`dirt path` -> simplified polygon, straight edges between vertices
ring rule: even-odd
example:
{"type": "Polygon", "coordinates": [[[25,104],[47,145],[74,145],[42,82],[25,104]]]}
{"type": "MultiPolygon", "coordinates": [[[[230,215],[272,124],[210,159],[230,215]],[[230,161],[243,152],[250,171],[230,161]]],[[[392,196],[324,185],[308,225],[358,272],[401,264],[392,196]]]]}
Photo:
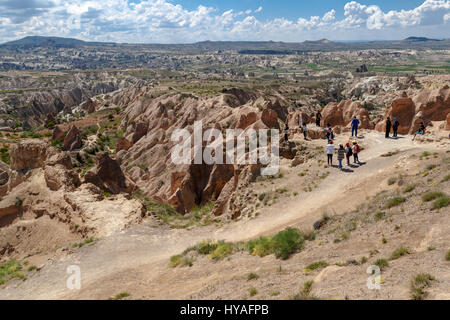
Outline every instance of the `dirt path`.
{"type": "MultiPolygon", "coordinates": [[[[12,285],[0,291],[0,299],[42,299],[103,298],[110,296],[122,287],[125,273],[127,285],[149,281],[162,268],[166,267],[169,257],[205,239],[222,239],[230,241],[241,241],[250,239],[260,235],[272,233],[290,225],[310,228],[312,222],[320,218],[323,212],[330,209],[333,214],[352,209],[367,197],[379,191],[382,187],[382,182],[396,171],[394,163],[401,167],[407,161],[410,154],[438,149],[437,145],[412,143],[410,136],[396,140],[386,140],[382,134],[375,132],[365,132],[364,143],[365,150],[361,154],[359,159],[366,163],[358,168],[351,168],[352,172],[342,172],[331,167],[329,177],[316,189],[299,197],[288,198],[270,207],[262,208],[259,218],[227,224],[219,228],[212,226],[203,227],[192,230],[176,230],[158,227],[151,223],[146,223],[110,237],[99,240],[96,244],[78,249],[75,253],[63,256],[56,261],[51,261],[38,273],[19,285],[12,285]],[[66,268],[70,265],[78,265],[81,270],[83,288],[79,291],[71,291],[66,288],[66,268]],[[399,149],[399,153],[389,157],[379,157],[384,153],[399,149]],[[130,281],[129,274],[134,275],[130,281]]],[[[296,174],[287,177],[285,183],[300,187],[301,179],[296,174]]],[[[336,139],[336,143],[343,143],[347,138],[342,135],[336,139]]],[[[314,144],[323,145],[323,141],[313,141],[314,144]]]]}

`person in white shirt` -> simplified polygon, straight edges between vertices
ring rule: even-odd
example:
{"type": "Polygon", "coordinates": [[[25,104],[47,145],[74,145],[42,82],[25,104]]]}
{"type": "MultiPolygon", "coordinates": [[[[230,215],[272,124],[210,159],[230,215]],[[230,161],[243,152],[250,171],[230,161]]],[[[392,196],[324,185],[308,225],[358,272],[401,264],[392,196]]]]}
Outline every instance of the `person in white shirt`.
{"type": "Polygon", "coordinates": [[[333,165],[332,161],[333,163],[334,146],[333,142],[331,139],[327,145],[326,144],[327,161],[328,165],[332,166],[333,165]]]}

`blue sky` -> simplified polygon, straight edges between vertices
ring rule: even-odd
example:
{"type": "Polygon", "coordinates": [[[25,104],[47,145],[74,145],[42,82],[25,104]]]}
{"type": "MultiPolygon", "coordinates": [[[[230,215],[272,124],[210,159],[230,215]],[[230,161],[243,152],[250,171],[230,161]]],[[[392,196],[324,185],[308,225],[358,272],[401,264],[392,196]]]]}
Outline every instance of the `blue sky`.
{"type": "Polygon", "coordinates": [[[107,41],[137,43],[189,43],[207,40],[235,41],[240,40],[263,41],[271,40],[276,41],[298,42],[326,38],[333,40],[395,40],[413,36],[423,36],[437,38],[448,38],[450,27],[450,0],[276,0],[79,0],[0,0],[0,43],[30,35],[38,35],[71,37],[92,41],[107,41]]]}
{"type": "MultiPolygon", "coordinates": [[[[264,8],[258,15],[261,19],[266,20],[282,17],[290,19],[297,19],[300,17],[308,17],[322,14],[332,9],[336,9],[336,17],[340,18],[344,17],[344,7],[348,0],[316,0],[312,1],[304,0],[280,0],[276,1],[270,0],[190,0],[172,0],[168,2],[176,4],[180,4],[191,10],[195,9],[200,5],[210,6],[218,9],[222,11],[233,9],[236,11],[244,11],[248,9],[258,9],[260,6],[264,8]]],[[[386,0],[372,1],[362,0],[358,2],[364,5],[368,5],[377,4],[383,11],[398,10],[409,10],[415,8],[424,2],[423,0],[386,0]]]]}

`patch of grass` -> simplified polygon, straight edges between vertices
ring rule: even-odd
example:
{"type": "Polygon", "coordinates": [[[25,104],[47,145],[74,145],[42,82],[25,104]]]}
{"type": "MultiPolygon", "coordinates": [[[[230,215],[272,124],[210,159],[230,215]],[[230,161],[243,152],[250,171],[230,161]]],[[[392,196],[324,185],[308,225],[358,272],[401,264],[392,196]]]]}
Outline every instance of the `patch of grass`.
{"type": "Polygon", "coordinates": [[[170,258],[169,266],[174,268],[180,265],[182,259],[182,255],[175,255],[170,258]]]}
{"type": "Polygon", "coordinates": [[[120,300],[127,297],[131,296],[131,294],[127,292],[123,292],[118,294],[113,297],[109,298],[109,300],[120,300]]]}
{"type": "Polygon", "coordinates": [[[382,259],[378,259],[374,264],[378,266],[380,269],[381,270],[382,270],[387,267],[389,266],[388,260],[380,258],[382,259]]]}
{"type": "Polygon", "coordinates": [[[411,253],[411,250],[408,248],[401,246],[392,252],[390,259],[393,260],[397,259],[403,256],[411,253]]]}
{"type": "Polygon", "coordinates": [[[430,283],[436,279],[432,275],[423,273],[418,273],[414,278],[411,283],[410,296],[412,300],[423,300],[429,294],[424,290],[427,288],[432,284],[430,283]]]}
{"type": "Polygon", "coordinates": [[[446,196],[444,196],[437,199],[433,202],[432,209],[435,210],[448,206],[450,203],[450,197],[446,196]]]}
{"type": "Polygon", "coordinates": [[[302,246],[304,242],[304,237],[302,233],[298,229],[294,228],[287,228],[282,231],[271,237],[261,237],[257,239],[249,241],[246,246],[249,253],[253,255],[257,255],[261,257],[274,253],[277,258],[286,259],[293,253],[299,250],[302,246]]]}
{"type": "Polygon", "coordinates": [[[411,192],[416,188],[416,184],[414,184],[407,186],[403,191],[403,193],[407,193],[411,192]]]}
{"type": "Polygon", "coordinates": [[[386,153],[381,155],[381,157],[390,157],[399,153],[399,151],[397,150],[393,151],[390,151],[386,153]]]}
{"type": "Polygon", "coordinates": [[[450,250],[448,251],[447,252],[445,256],[445,260],[447,261],[450,261],[450,250]]]}
{"type": "Polygon", "coordinates": [[[249,273],[247,277],[247,279],[248,281],[252,280],[256,280],[260,277],[255,273],[249,273]]]}
{"type": "Polygon", "coordinates": [[[72,244],[72,247],[75,248],[77,247],[80,248],[87,244],[93,243],[96,240],[92,237],[89,238],[79,243],[76,243],[72,244]]]}
{"type": "Polygon", "coordinates": [[[255,255],[262,257],[263,257],[272,253],[272,245],[271,238],[267,237],[261,237],[259,238],[254,240],[250,240],[247,244],[247,250],[248,250],[250,254],[255,255]]]}
{"type": "Polygon", "coordinates": [[[250,296],[255,296],[258,292],[259,291],[255,288],[251,288],[249,292],[250,296]]]}
{"type": "Polygon", "coordinates": [[[302,247],[304,240],[302,233],[298,229],[292,228],[288,228],[282,231],[281,231],[274,236],[272,240],[273,251],[276,257],[284,260],[289,258],[290,255],[294,253],[302,247]]]}
{"type": "Polygon", "coordinates": [[[29,272],[33,271],[37,269],[37,266],[33,266],[35,265],[28,267],[27,271],[29,272]]]}
{"type": "Polygon", "coordinates": [[[319,261],[312,263],[307,266],[306,265],[306,269],[311,270],[315,270],[321,268],[327,267],[328,265],[328,263],[324,261],[319,261]]]}
{"type": "Polygon", "coordinates": [[[396,178],[392,177],[393,178],[389,178],[388,181],[388,185],[392,185],[396,183],[395,182],[398,180],[396,178]]]}
{"type": "Polygon", "coordinates": [[[422,196],[422,200],[425,202],[428,202],[434,200],[438,198],[444,197],[446,195],[442,192],[438,191],[430,191],[426,193],[422,196]]]}
{"type": "Polygon", "coordinates": [[[406,201],[406,198],[399,196],[397,196],[388,201],[386,205],[386,208],[391,208],[397,206],[406,201]]]}
{"type": "Polygon", "coordinates": [[[441,181],[442,182],[446,182],[450,180],[450,174],[446,175],[441,181]]]}
{"type": "Polygon", "coordinates": [[[274,292],[273,290],[270,294],[270,296],[278,296],[280,293],[280,291],[276,290],[274,292]]]}
{"type": "Polygon", "coordinates": [[[385,217],[385,213],[381,211],[378,211],[374,216],[375,221],[377,221],[381,220],[385,217]]]}
{"type": "Polygon", "coordinates": [[[13,279],[19,279],[24,281],[26,280],[21,263],[14,259],[10,259],[10,260],[4,262],[0,264],[0,285],[1,285],[13,279]]]}
{"type": "Polygon", "coordinates": [[[306,282],[305,282],[302,289],[298,294],[294,295],[293,300],[309,300],[316,299],[315,297],[311,295],[312,287],[312,286],[314,282],[311,280],[306,282]]]}
{"type": "Polygon", "coordinates": [[[227,256],[233,252],[233,246],[231,243],[223,242],[225,241],[220,241],[217,243],[217,247],[209,256],[210,258],[217,261],[220,260],[222,260],[227,256]]]}

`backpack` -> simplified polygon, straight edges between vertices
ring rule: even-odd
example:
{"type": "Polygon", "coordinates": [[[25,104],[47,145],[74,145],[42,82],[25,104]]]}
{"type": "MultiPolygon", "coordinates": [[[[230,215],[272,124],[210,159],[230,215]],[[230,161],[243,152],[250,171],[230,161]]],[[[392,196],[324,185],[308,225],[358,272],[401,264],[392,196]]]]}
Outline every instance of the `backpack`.
{"type": "Polygon", "coordinates": [[[351,147],[346,147],[347,151],[346,149],[346,155],[350,157],[351,155],[352,157],[353,153],[351,147]]]}
{"type": "Polygon", "coordinates": [[[355,145],[355,149],[356,153],[359,153],[360,152],[360,148],[359,145],[355,145]]]}

